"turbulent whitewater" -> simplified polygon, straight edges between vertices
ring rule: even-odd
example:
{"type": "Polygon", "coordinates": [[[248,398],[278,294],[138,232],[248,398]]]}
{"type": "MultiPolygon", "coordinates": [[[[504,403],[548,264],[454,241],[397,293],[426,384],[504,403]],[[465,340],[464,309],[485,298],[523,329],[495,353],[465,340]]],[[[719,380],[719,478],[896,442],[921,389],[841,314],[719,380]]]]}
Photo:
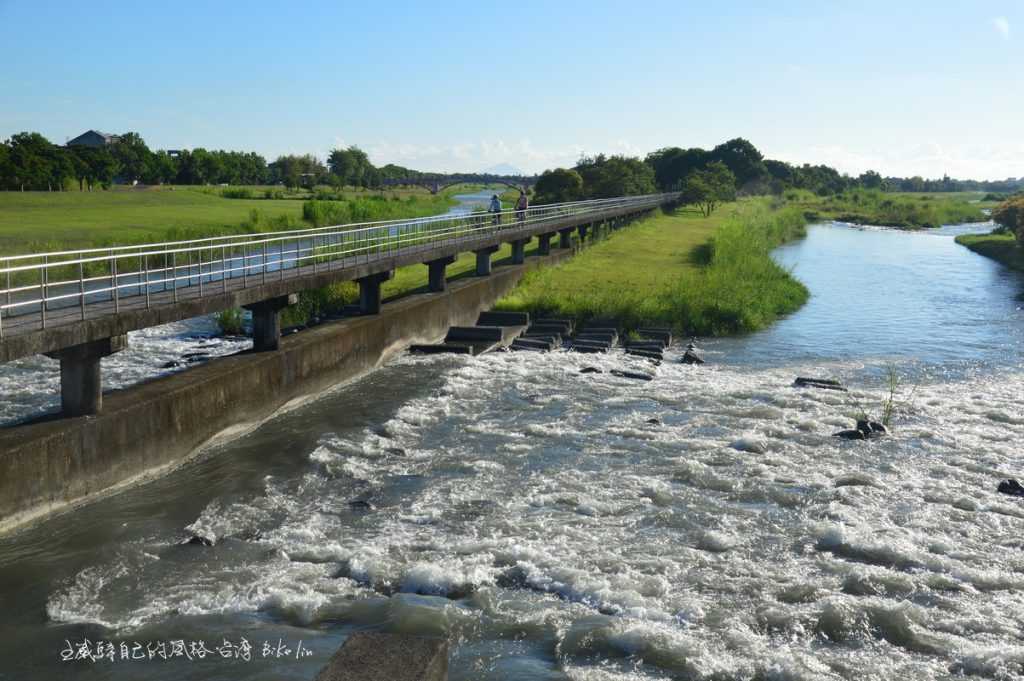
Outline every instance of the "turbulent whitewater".
{"type": "MultiPolygon", "coordinates": [[[[954,245],[947,234],[907,234],[824,226],[778,254],[816,294],[807,308],[764,334],[704,343],[707,366],[678,365],[676,349],[660,367],[623,355],[497,353],[480,357],[402,358],[372,375],[271,422],[164,479],[88,507],[0,544],[0,581],[8,608],[0,622],[1,659],[29,659],[10,678],[53,678],[64,639],[131,640],[239,636],[303,639],[318,652],[315,660],[232,667],[231,678],[310,678],[346,633],[367,627],[452,637],[452,677],[459,680],[858,679],[1024,678],[1024,500],[996,493],[999,479],[1024,476],[1024,337],[1020,279],[954,245]],[[901,375],[891,437],[850,443],[830,436],[862,412],[880,414],[890,369],[901,375]],[[840,378],[850,393],[792,387],[797,374],[840,378]],[[611,368],[655,373],[651,383],[612,376],[611,368]],[[212,546],[180,544],[191,536],[203,536],[212,546]]],[[[140,667],[94,664],[97,678],[221,678],[223,665],[163,663],[140,667]]]]}

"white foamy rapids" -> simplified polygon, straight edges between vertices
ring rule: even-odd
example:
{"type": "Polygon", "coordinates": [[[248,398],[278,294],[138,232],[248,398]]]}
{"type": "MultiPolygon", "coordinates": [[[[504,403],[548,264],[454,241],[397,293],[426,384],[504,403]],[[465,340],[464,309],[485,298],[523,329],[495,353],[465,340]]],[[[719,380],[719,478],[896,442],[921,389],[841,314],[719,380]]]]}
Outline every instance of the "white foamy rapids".
{"type": "MultiPolygon", "coordinates": [[[[251,347],[251,339],[221,336],[215,318],[207,316],[129,332],[128,349],[101,360],[104,390],[121,389],[156,377],[178,372],[207,359],[236,353],[251,347]]],[[[0,425],[26,419],[59,410],[60,402],[59,361],[38,355],[0,365],[0,425]]]]}
{"type": "MultiPolygon", "coordinates": [[[[212,503],[190,528],[217,541],[214,546],[131,546],[110,566],[88,568],[52,595],[47,613],[55,622],[89,621],[120,629],[182,613],[263,611],[301,626],[333,619],[365,624],[389,622],[407,631],[450,634],[465,643],[512,638],[550,646],[566,678],[591,681],[618,679],[933,679],[963,674],[995,679],[1023,678],[1024,501],[995,493],[999,478],[1024,474],[1018,446],[1024,438],[1024,378],[1019,372],[952,383],[924,383],[897,406],[892,437],[851,443],[830,436],[863,408],[875,409],[886,397],[882,385],[841,393],[791,387],[793,377],[822,367],[792,367],[763,371],[666,363],[657,367],[619,353],[586,356],[558,352],[425,361],[446,367],[441,388],[404,403],[376,428],[324,433],[293,480],[268,480],[263,494],[212,503]],[[607,373],[614,368],[655,373],[652,383],[625,379],[607,373]],[[210,567],[201,574],[167,567],[200,560],[210,567]],[[135,601],[124,593],[128,573],[138,588],[135,601]],[[584,366],[600,367],[605,373],[579,374],[584,366]]],[[[837,365],[826,369],[852,385],[865,385],[864,367],[837,365]]],[[[394,370],[423,363],[404,357],[394,370]]]]}

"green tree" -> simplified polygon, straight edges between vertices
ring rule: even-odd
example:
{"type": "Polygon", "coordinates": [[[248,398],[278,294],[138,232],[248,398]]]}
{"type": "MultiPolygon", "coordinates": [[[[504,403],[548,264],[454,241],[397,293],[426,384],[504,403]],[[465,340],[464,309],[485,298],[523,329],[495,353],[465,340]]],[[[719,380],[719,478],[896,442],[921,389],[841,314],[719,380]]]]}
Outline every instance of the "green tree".
{"type": "Polygon", "coordinates": [[[118,141],[109,146],[110,153],[118,164],[120,177],[129,184],[142,180],[147,168],[151,163],[150,158],[152,154],[142,137],[137,132],[129,132],[119,136],[118,141]]]}
{"type": "Polygon", "coordinates": [[[697,205],[705,217],[710,216],[720,203],[735,200],[736,192],[736,178],[725,164],[719,161],[709,163],[705,170],[695,170],[684,180],[682,191],[682,199],[684,203],[697,205]]]}
{"type": "Polygon", "coordinates": [[[1024,240],[1024,196],[1017,196],[1009,199],[998,205],[992,212],[992,218],[997,223],[1014,234],[1019,244],[1024,240]]]}
{"type": "Polygon", "coordinates": [[[607,157],[602,154],[595,157],[581,159],[574,168],[582,178],[585,198],[611,198],[619,196],[648,194],[656,191],[655,176],[652,167],[639,159],[622,156],[607,157]]]}
{"type": "Polygon", "coordinates": [[[877,171],[869,170],[858,177],[858,181],[863,188],[872,189],[883,189],[884,185],[884,181],[881,175],[877,171]]]}
{"type": "Polygon", "coordinates": [[[749,191],[755,188],[758,183],[766,179],[768,175],[763,156],[752,143],[742,138],[735,138],[715,147],[709,154],[709,161],[718,161],[724,163],[734,176],[736,185],[741,189],[749,191]]]}
{"type": "Polygon", "coordinates": [[[694,170],[703,169],[709,161],[709,152],[699,148],[682,149],[678,147],[667,147],[651,153],[646,157],[645,162],[653,168],[657,186],[664,191],[678,190],[682,185],[683,180],[694,170]]]}
{"type": "Polygon", "coordinates": [[[541,174],[537,180],[535,187],[535,203],[541,204],[574,201],[583,196],[583,180],[577,170],[558,168],[553,170],[548,170],[541,174]]]}
{"type": "Polygon", "coordinates": [[[52,182],[50,151],[53,145],[44,137],[37,133],[24,132],[13,135],[10,139],[10,162],[14,170],[12,185],[22,190],[39,190],[46,189],[52,182]]]}

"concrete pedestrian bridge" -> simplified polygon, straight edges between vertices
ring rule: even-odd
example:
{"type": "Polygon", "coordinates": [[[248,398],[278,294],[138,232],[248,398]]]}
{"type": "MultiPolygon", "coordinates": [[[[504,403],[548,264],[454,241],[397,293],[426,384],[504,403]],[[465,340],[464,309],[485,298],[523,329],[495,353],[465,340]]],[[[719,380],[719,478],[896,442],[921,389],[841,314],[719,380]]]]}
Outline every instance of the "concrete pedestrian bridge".
{"type": "Polygon", "coordinates": [[[490,275],[492,254],[504,243],[512,244],[513,262],[524,263],[526,243],[538,238],[538,255],[547,255],[556,236],[558,248],[569,248],[574,230],[583,239],[602,225],[616,225],[679,199],[672,193],[543,205],[522,211],[391,221],[131,246],[29,254],[0,258],[0,363],[43,352],[60,360],[62,408],[65,417],[99,413],[102,404],[100,359],[127,346],[127,332],[242,306],[253,312],[254,350],[276,351],[280,338],[280,311],[295,301],[296,293],[342,281],[358,281],[360,314],[372,315],[381,312],[381,283],[389,279],[396,268],[421,263],[428,267],[429,291],[442,293],[446,288],[445,268],[462,252],[475,251],[477,276],[490,275]]]}

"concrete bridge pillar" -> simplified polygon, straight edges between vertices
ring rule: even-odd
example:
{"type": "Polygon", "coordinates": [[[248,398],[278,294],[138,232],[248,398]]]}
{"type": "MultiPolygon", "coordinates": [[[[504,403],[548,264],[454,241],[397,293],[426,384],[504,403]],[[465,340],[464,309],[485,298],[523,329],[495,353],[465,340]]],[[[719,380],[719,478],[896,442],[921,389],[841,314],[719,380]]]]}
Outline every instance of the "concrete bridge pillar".
{"type": "Polygon", "coordinates": [[[512,250],[512,260],[514,264],[523,264],[525,261],[525,248],[530,239],[519,239],[511,242],[512,250]]]}
{"type": "Polygon", "coordinates": [[[568,228],[566,229],[559,230],[559,248],[563,249],[567,249],[571,247],[572,243],[571,239],[573,228],[568,228]]]}
{"type": "Polygon", "coordinates": [[[359,305],[360,313],[364,315],[375,314],[380,314],[382,297],[381,292],[381,284],[391,279],[393,274],[392,270],[366,276],[356,280],[359,285],[359,305]]]}
{"type": "Polygon", "coordinates": [[[298,294],[287,295],[259,302],[244,307],[252,313],[253,329],[253,350],[257,352],[274,351],[279,348],[280,338],[280,312],[285,308],[298,302],[298,294]]]}
{"type": "Polygon", "coordinates": [[[455,255],[442,258],[426,262],[428,269],[428,290],[432,292],[443,292],[447,289],[446,274],[446,267],[456,261],[455,255]]]}
{"type": "Polygon", "coordinates": [[[537,251],[538,255],[545,256],[550,254],[550,242],[555,233],[538,234],[538,249],[537,251]]]}
{"type": "Polygon", "coordinates": [[[101,359],[127,348],[127,334],[115,336],[69,347],[47,354],[51,358],[60,360],[61,403],[63,416],[72,417],[98,414],[102,408],[101,359]]]}
{"type": "Polygon", "coordinates": [[[491,274],[491,258],[492,254],[499,250],[499,246],[496,245],[473,251],[476,255],[476,276],[487,276],[491,274]]]}

